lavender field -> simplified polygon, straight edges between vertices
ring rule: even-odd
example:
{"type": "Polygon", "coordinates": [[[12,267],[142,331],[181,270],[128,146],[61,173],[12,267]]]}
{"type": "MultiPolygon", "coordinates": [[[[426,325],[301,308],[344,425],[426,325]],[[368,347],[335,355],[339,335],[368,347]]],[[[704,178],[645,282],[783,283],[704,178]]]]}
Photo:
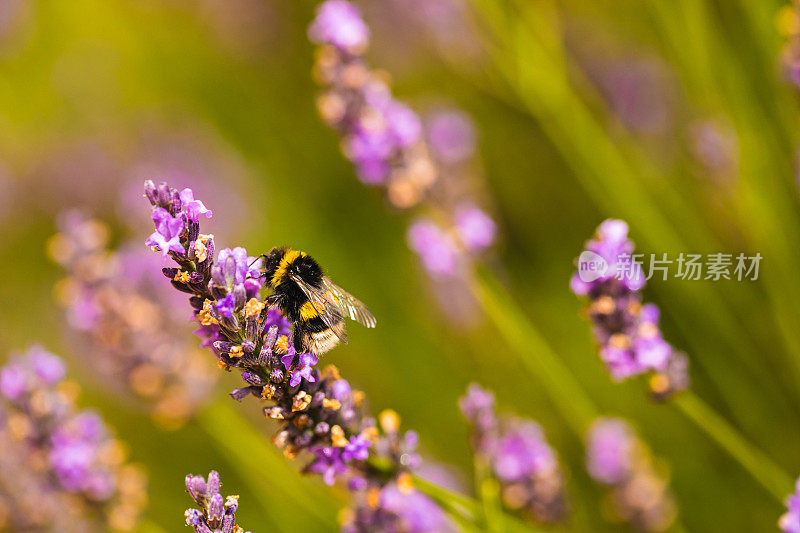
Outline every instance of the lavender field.
{"type": "Polygon", "coordinates": [[[660,0],[596,2],[581,0],[0,0],[0,302],[0,531],[19,532],[452,532],[800,532],[800,13],[800,3],[783,0],[660,0]]]}

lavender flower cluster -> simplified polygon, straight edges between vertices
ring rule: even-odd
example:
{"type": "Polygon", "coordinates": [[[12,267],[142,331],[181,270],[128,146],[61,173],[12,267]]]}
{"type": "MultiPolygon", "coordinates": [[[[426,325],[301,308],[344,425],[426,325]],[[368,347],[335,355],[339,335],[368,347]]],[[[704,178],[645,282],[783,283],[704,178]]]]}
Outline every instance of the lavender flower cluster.
{"type": "Polygon", "coordinates": [[[471,384],[460,402],[461,411],[470,423],[472,432],[471,440],[474,453],[489,465],[492,473],[500,485],[502,502],[506,508],[523,513],[529,518],[539,523],[557,523],[563,521],[567,515],[565,480],[554,451],[546,441],[542,428],[536,422],[509,417],[499,418],[495,410],[495,395],[476,384],[471,384]]]}
{"type": "Polygon", "coordinates": [[[588,296],[590,300],[587,313],[593,324],[594,337],[600,346],[599,355],[613,379],[618,381],[649,372],[654,373],[649,382],[652,396],[657,399],[666,398],[688,386],[688,361],[685,354],[678,352],[664,340],[658,325],[659,309],[653,304],[642,304],[641,290],[645,283],[645,278],[641,268],[634,262],[630,268],[620,264],[626,256],[629,260],[634,249],[634,244],[628,237],[628,225],[622,220],[607,219],[598,227],[595,237],[586,243],[585,250],[601,257],[607,264],[607,270],[592,281],[583,281],[580,271],[575,273],[570,283],[572,291],[578,296],[588,296]]]}
{"type": "MultiPolygon", "coordinates": [[[[425,123],[407,106],[394,98],[385,75],[368,67],[363,57],[369,43],[369,30],[356,6],[346,0],[328,0],[319,6],[316,17],[309,29],[309,38],[320,46],[315,67],[315,77],[325,90],[317,102],[322,118],[340,134],[345,154],[354,164],[363,183],[384,186],[391,205],[400,209],[422,205],[431,213],[420,217],[410,226],[407,236],[409,245],[417,254],[426,270],[435,280],[446,310],[466,309],[461,315],[469,315],[469,307],[475,307],[467,287],[472,260],[487,252],[496,239],[496,223],[479,204],[480,184],[471,161],[474,151],[474,130],[469,119],[459,111],[443,110],[432,114],[425,123]]],[[[464,323],[462,316],[452,316],[464,323]]]]}
{"type": "Polygon", "coordinates": [[[245,386],[233,391],[230,396],[239,401],[251,395],[271,403],[263,409],[265,416],[281,424],[272,441],[291,459],[305,452],[313,457],[303,470],[319,474],[328,485],[341,480],[351,490],[356,503],[345,526],[348,531],[376,530],[437,531],[442,529],[424,529],[429,524],[446,520],[441,510],[413,487],[409,473],[420,462],[414,452],[416,440],[415,434],[399,432],[399,418],[391,412],[382,413],[378,422],[366,414],[363,392],[353,389],[331,364],[321,371],[317,368],[318,357],[311,353],[298,353],[292,341],[291,324],[277,309],[269,309],[261,295],[262,279],[259,260],[248,256],[244,248],[222,249],[214,260],[214,236],[201,234],[199,220],[210,213],[188,188],[180,192],[164,183],[157,186],[149,180],[145,185],[145,194],[153,206],[152,216],[156,230],[147,240],[148,246],[173,259],[177,266],[162,269],[175,288],[187,294],[200,326],[197,332],[215,355],[220,368],[240,370],[245,386]],[[427,519],[422,522],[408,522],[419,517],[421,512],[427,519]]]}
{"type": "Polygon", "coordinates": [[[127,464],[123,445],[113,437],[99,416],[92,411],[78,411],[74,404],[78,386],[65,380],[66,369],[61,359],[39,347],[34,347],[20,355],[12,355],[0,371],[0,529],[18,531],[51,531],[84,532],[133,529],[146,500],[144,477],[137,467],[127,464]]]}
{"type": "Polygon", "coordinates": [[[648,532],[666,531],[674,521],[676,514],[675,504],[666,482],[654,469],[646,449],[633,430],[624,420],[616,418],[602,418],[595,421],[588,433],[586,453],[586,464],[588,472],[595,481],[610,488],[608,508],[615,519],[628,523],[639,531],[648,532]]]}
{"type": "Polygon", "coordinates": [[[208,476],[207,481],[201,476],[187,475],[185,480],[187,491],[201,509],[189,509],[185,511],[186,525],[192,526],[196,533],[245,533],[242,527],[236,524],[235,514],[238,507],[239,495],[231,495],[224,499],[220,493],[221,485],[219,474],[215,471],[211,471],[208,476]]]}
{"type": "Polygon", "coordinates": [[[67,313],[67,321],[81,349],[93,355],[92,368],[97,370],[106,385],[114,391],[130,396],[151,412],[157,420],[168,427],[180,425],[200,406],[216,382],[216,374],[202,352],[176,332],[188,327],[189,308],[183,299],[165,290],[167,283],[157,272],[160,261],[139,247],[123,247],[116,251],[108,250],[109,229],[105,225],[78,212],[72,211],[61,215],[58,220],[59,232],[49,242],[50,255],[67,271],[67,277],[57,286],[57,294],[67,313]]]}

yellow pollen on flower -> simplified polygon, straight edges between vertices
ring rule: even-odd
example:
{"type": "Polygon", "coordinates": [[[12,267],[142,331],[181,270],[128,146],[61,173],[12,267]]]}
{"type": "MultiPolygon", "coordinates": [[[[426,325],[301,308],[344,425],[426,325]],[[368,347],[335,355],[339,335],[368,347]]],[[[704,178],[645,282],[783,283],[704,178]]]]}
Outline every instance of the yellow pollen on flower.
{"type": "Polygon", "coordinates": [[[398,475],[397,481],[397,485],[399,489],[402,493],[407,494],[411,493],[414,489],[413,479],[408,472],[403,472],[398,475]]]}
{"type": "Polygon", "coordinates": [[[218,360],[217,363],[218,367],[223,370],[227,371],[231,371],[231,367],[228,364],[221,360],[218,360]]]}
{"type": "Polygon", "coordinates": [[[260,314],[267,305],[257,299],[258,298],[253,297],[246,303],[245,308],[245,317],[250,318],[254,316],[259,316],[260,314]]]}
{"type": "Polygon", "coordinates": [[[323,370],[321,374],[321,378],[324,379],[331,378],[335,380],[341,379],[341,377],[338,368],[332,364],[328,364],[323,370]]]}
{"type": "Polygon", "coordinates": [[[390,409],[386,409],[379,414],[379,422],[383,430],[387,433],[395,433],[398,431],[400,423],[400,417],[395,411],[390,409]]]}
{"type": "Polygon", "coordinates": [[[657,326],[651,323],[645,323],[640,325],[639,330],[639,335],[646,338],[654,338],[658,336],[659,331],[657,326]]]}
{"type": "Polygon", "coordinates": [[[292,406],[292,410],[295,412],[299,411],[303,411],[307,409],[311,402],[312,398],[309,394],[304,391],[300,391],[293,399],[292,406]]]}
{"type": "Polygon", "coordinates": [[[332,444],[337,447],[343,447],[347,445],[348,441],[345,436],[344,430],[338,425],[332,426],[330,431],[332,444]]]}
{"type": "Polygon", "coordinates": [[[322,403],[324,407],[332,410],[337,411],[341,408],[341,404],[338,400],[330,398],[325,398],[322,403]]]}
{"type": "Polygon", "coordinates": [[[261,398],[267,400],[271,400],[274,396],[276,389],[273,384],[267,384],[262,389],[261,398]]]}
{"type": "Polygon", "coordinates": [[[620,349],[627,349],[631,346],[630,338],[626,335],[621,333],[617,333],[612,335],[609,339],[609,343],[612,347],[620,349]]]}
{"type": "Polygon", "coordinates": [[[365,398],[365,394],[363,391],[357,390],[352,390],[351,395],[354,404],[358,407],[362,406],[363,402],[365,398]]]}
{"type": "Polygon", "coordinates": [[[609,314],[615,310],[615,303],[612,297],[607,295],[605,295],[598,298],[591,307],[591,311],[601,314],[609,314]]]}
{"type": "Polygon", "coordinates": [[[233,529],[233,533],[244,533],[244,529],[240,526],[236,525],[233,529]]]}
{"type": "Polygon", "coordinates": [[[207,245],[199,239],[194,242],[194,254],[197,261],[201,263],[206,261],[208,254],[207,245]]]}
{"type": "Polygon", "coordinates": [[[203,304],[203,308],[198,312],[197,316],[201,323],[201,325],[208,326],[206,325],[218,324],[217,319],[213,316],[212,312],[213,308],[213,304],[210,300],[206,299],[203,304]]]}
{"type": "Polygon", "coordinates": [[[230,349],[228,355],[233,358],[238,358],[242,357],[244,353],[242,347],[240,346],[235,346],[230,349]]]}
{"type": "Polygon", "coordinates": [[[373,509],[377,509],[379,505],[380,501],[380,491],[377,487],[373,487],[368,491],[367,498],[367,503],[369,507],[373,509]]]}
{"type": "Polygon", "coordinates": [[[374,443],[376,443],[378,439],[379,433],[377,427],[373,426],[364,429],[361,433],[361,437],[366,439],[374,443]]]}
{"type": "Polygon", "coordinates": [[[297,447],[293,446],[289,446],[283,450],[283,453],[286,458],[291,460],[296,458],[298,453],[297,447]]]}
{"type": "Polygon", "coordinates": [[[293,424],[299,429],[303,429],[309,425],[310,421],[310,417],[305,414],[293,418],[293,424]]]}
{"type": "Polygon", "coordinates": [[[184,283],[188,283],[190,279],[190,274],[186,271],[180,271],[174,276],[173,280],[179,282],[184,283]]]}
{"type": "Polygon", "coordinates": [[[239,495],[228,495],[226,499],[225,507],[230,507],[236,505],[238,505],[238,501],[240,497],[239,495]]]}
{"type": "Polygon", "coordinates": [[[666,375],[662,374],[654,374],[649,381],[649,387],[652,392],[656,394],[662,394],[668,391],[670,383],[669,379],[666,375]]]}
{"type": "Polygon", "coordinates": [[[275,351],[284,352],[288,351],[288,337],[285,335],[280,335],[275,342],[274,347],[275,351]]]}

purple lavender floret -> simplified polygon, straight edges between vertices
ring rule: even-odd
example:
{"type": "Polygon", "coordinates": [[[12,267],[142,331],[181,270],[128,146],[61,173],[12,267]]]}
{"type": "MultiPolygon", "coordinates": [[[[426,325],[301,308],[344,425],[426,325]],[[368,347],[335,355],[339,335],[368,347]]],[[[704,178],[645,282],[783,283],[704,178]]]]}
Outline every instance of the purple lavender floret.
{"type": "Polygon", "coordinates": [[[323,44],[329,44],[351,53],[363,50],[369,43],[369,30],[363,20],[357,7],[349,2],[342,0],[329,0],[318,6],[316,18],[309,29],[309,36],[312,41],[323,44]]]}
{"type": "Polygon", "coordinates": [[[459,257],[457,247],[451,238],[446,234],[432,221],[423,219],[412,224],[408,230],[408,241],[410,246],[419,256],[426,270],[435,275],[453,275],[459,267],[459,257]]]}
{"type": "Polygon", "coordinates": [[[245,533],[242,527],[236,524],[235,514],[238,507],[238,495],[223,497],[220,492],[221,486],[219,475],[216,471],[210,471],[207,482],[202,476],[187,475],[185,480],[187,491],[201,509],[189,509],[185,511],[186,525],[193,527],[196,533],[245,533]]]}
{"type": "Polygon", "coordinates": [[[800,533],[800,479],[797,480],[795,493],[787,497],[786,502],[787,511],[780,518],[778,524],[782,532],[787,533],[800,533]]]}
{"type": "Polygon", "coordinates": [[[471,425],[471,444],[476,457],[490,467],[491,475],[499,481],[503,505],[510,510],[521,512],[531,520],[542,523],[556,523],[562,521],[567,513],[564,477],[560,470],[555,453],[546,440],[542,428],[535,422],[507,416],[501,418],[495,413],[495,395],[476,384],[471,384],[459,403],[461,410],[471,425]]]}
{"type": "Polygon", "coordinates": [[[650,381],[651,395],[657,399],[664,399],[688,386],[687,358],[664,340],[658,323],[660,310],[653,304],[642,304],[641,290],[645,283],[643,271],[632,259],[634,244],[628,237],[628,227],[625,221],[610,219],[605,221],[598,227],[595,238],[587,242],[585,249],[578,261],[578,270],[569,283],[575,294],[587,297],[591,300],[586,310],[593,324],[592,332],[599,345],[599,355],[613,379],[618,381],[650,372],[655,373],[650,381]],[[596,268],[605,262],[605,270],[596,268]]]}
{"type": "Polygon", "coordinates": [[[463,242],[467,249],[474,252],[484,250],[493,244],[496,234],[496,224],[492,218],[483,210],[473,205],[463,205],[458,207],[455,214],[455,226],[461,241],[463,242]]]}
{"type": "Polygon", "coordinates": [[[627,422],[619,418],[599,418],[592,425],[587,435],[586,454],[586,466],[591,477],[609,490],[610,509],[617,519],[628,523],[638,531],[649,532],[658,532],[667,530],[674,520],[676,513],[676,507],[666,481],[655,469],[644,445],[627,422]]]}
{"type": "Polygon", "coordinates": [[[587,469],[592,478],[601,483],[611,485],[618,483],[628,476],[633,468],[635,458],[634,454],[637,446],[636,439],[627,423],[620,419],[605,418],[597,421],[592,425],[589,434],[586,455],[587,469]]]}

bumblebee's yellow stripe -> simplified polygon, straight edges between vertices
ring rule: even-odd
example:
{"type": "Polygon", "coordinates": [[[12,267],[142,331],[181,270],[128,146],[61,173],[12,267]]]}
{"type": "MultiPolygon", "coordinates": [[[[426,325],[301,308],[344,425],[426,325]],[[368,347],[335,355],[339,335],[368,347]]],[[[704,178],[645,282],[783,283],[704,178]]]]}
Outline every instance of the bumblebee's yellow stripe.
{"type": "Polygon", "coordinates": [[[319,316],[319,314],[313,303],[311,301],[307,301],[300,307],[300,315],[302,320],[307,321],[315,318],[319,316]]]}
{"type": "Polygon", "coordinates": [[[304,252],[293,250],[288,250],[281,259],[278,267],[272,277],[271,283],[274,288],[282,282],[288,268],[297,258],[307,256],[304,252]]]}

